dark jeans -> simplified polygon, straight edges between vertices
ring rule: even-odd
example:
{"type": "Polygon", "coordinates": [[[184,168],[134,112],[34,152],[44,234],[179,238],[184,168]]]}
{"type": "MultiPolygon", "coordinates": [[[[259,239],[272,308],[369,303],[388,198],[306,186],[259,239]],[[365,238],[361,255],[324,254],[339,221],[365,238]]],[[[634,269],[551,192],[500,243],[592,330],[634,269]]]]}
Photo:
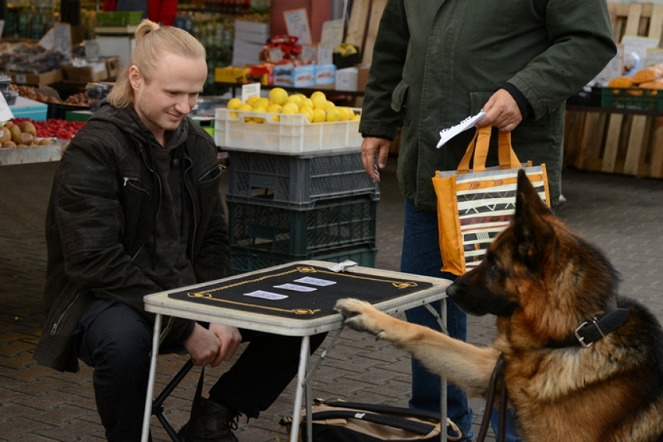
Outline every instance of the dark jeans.
{"type": "MultiPolygon", "coordinates": [[[[140,440],[148,379],[153,329],[138,311],[122,303],[109,301],[94,301],[81,320],[79,357],[87,364],[94,367],[93,378],[96,404],[109,441],[140,440]]],[[[301,339],[241,329],[243,342],[250,342],[235,364],[220,378],[210,391],[210,399],[234,408],[249,417],[256,417],[273,403],[297,373],[301,339]]],[[[310,337],[311,352],[315,351],[325,338],[325,333],[310,337]]]]}
{"type": "MultiPolygon", "coordinates": [[[[437,212],[418,212],[412,201],[406,199],[403,245],[401,259],[401,271],[409,273],[455,280],[456,275],[441,272],[442,264],[439,240],[437,212]]],[[[429,371],[413,357],[412,362],[412,397],[409,405],[414,408],[424,409],[438,413],[440,412],[440,378],[429,371]]],[[[447,416],[460,427],[466,441],[475,438],[472,429],[473,413],[468,403],[466,394],[452,383],[447,384],[447,416]]],[[[467,315],[458,308],[451,300],[446,299],[447,327],[450,336],[465,341],[467,337],[467,315]]],[[[439,325],[431,313],[422,306],[405,312],[409,322],[420,324],[439,331],[439,325]]],[[[511,418],[507,426],[507,442],[515,442],[519,440],[513,433],[513,423],[511,418]]],[[[433,303],[434,308],[439,312],[440,302],[433,303]]],[[[497,424],[496,412],[492,423],[497,424]]]]}

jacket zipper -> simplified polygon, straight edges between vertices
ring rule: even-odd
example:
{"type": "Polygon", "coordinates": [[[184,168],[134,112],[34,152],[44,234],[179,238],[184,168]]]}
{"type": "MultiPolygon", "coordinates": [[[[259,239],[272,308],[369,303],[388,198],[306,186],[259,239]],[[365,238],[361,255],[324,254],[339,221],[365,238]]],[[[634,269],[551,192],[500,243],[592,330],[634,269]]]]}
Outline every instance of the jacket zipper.
{"type": "Polygon", "coordinates": [[[80,295],[81,292],[78,292],[75,297],[67,306],[60,316],[57,319],[52,326],[50,334],[53,337],[56,333],[60,323],[68,311],[77,300],[80,295]]]}
{"type": "Polygon", "coordinates": [[[134,184],[134,182],[136,182],[140,183],[140,179],[131,177],[126,177],[126,176],[122,178],[124,182],[123,185],[125,187],[129,186],[144,193],[149,197],[149,193],[147,190],[140,186],[134,184]]]}

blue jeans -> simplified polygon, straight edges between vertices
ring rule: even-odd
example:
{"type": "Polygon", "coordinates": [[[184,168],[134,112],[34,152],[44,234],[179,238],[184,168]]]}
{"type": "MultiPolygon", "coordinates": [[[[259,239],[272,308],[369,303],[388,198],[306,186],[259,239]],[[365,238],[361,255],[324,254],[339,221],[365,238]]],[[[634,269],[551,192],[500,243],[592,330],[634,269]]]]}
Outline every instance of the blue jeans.
{"type": "MultiPolygon", "coordinates": [[[[442,263],[439,245],[438,220],[436,212],[423,212],[417,211],[412,201],[406,199],[405,206],[404,234],[401,261],[401,272],[437,277],[441,277],[454,280],[457,276],[441,272],[442,263]]],[[[423,409],[440,413],[440,378],[428,371],[413,357],[412,362],[412,397],[409,404],[413,408],[423,409]]],[[[473,413],[468,403],[466,394],[450,382],[447,387],[447,416],[457,424],[463,433],[465,440],[471,440],[475,437],[472,429],[473,413]]],[[[446,302],[447,320],[447,328],[450,336],[465,341],[467,337],[467,316],[448,298],[446,302]]],[[[435,319],[425,307],[418,307],[405,312],[409,322],[420,324],[439,331],[440,327],[435,319]]],[[[507,442],[515,442],[519,440],[513,433],[513,420],[509,419],[507,429],[507,442]]],[[[492,420],[496,429],[497,413],[493,413],[492,420]]],[[[437,302],[432,305],[438,312],[441,304],[437,302]]]]}

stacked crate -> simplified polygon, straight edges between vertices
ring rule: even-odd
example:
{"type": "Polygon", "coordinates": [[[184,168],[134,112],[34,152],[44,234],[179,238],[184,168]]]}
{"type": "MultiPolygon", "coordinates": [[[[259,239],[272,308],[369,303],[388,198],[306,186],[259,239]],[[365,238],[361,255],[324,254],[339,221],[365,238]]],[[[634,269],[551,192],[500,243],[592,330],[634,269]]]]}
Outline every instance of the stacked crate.
{"type": "Polygon", "coordinates": [[[353,149],[332,152],[292,156],[266,153],[229,151],[230,181],[226,197],[228,208],[229,233],[234,274],[242,273],[288,262],[310,259],[338,262],[348,259],[358,262],[362,266],[374,267],[376,252],[376,209],[379,198],[379,190],[363,169],[360,150],[353,149]]]}

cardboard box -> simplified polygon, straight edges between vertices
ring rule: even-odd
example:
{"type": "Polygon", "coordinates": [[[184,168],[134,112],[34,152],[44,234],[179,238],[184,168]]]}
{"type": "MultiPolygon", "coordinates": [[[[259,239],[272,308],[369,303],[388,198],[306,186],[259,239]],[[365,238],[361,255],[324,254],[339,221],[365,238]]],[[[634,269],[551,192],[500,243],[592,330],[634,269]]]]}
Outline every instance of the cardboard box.
{"type": "Polygon", "coordinates": [[[329,85],[335,83],[336,71],[336,66],[332,64],[325,65],[316,65],[315,70],[315,85],[329,85]]]}
{"type": "Polygon", "coordinates": [[[51,84],[56,83],[62,80],[62,73],[61,69],[51,71],[37,74],[30,73],[4,72],[12,77],[12,82],[16,84],[36,86],[40,84],[51,84]]]}
{"type": "Polygon", "coordinates": [[[365,91],[369,72],[370,68],[370,64],[362,64],[357,66],[357,91],[361,91],[361,92],[365,91]]]}
{"type": "Polygon", "coordinates": [[[105,62],[96,62],[83,66],[74,66],[62,65],[62,79],[63,83],[76,84],[86,84],[90,82],[94,82],[104,80],[108,78],[108,74],[105,62]]]}
{"type": "Polygon", "coordinates": [[[315,65],[304,65],[300,66],[296,66],[292,74],[293,84],[291,84],[295,87],[309,87],[315,85],[316,73],[316,69],[315,65]]]}
{"type": "Polygon", "coordinates": [[[336,72],[336,83],[335,89],[341,91],[357,91],[358,73],[358,69],[355,67],[348,67],[350,68],[338,69],[336,72]]]}
{"type": "Polygon", "coordinates": [[[222,83],[247,83],[247,73],[251,70],[250,68],[242,67],[227,66],[222,68],[215,68],[215,81],[222,83]]]}
{"type": "Polygon", "coordinates": [[[241,40],[247,42],[265,44],[271,35],[270,32],[270,28],[269,24],[237,20],[235,23],[235,31],[234,38],[237,40],[241,40]]]}

